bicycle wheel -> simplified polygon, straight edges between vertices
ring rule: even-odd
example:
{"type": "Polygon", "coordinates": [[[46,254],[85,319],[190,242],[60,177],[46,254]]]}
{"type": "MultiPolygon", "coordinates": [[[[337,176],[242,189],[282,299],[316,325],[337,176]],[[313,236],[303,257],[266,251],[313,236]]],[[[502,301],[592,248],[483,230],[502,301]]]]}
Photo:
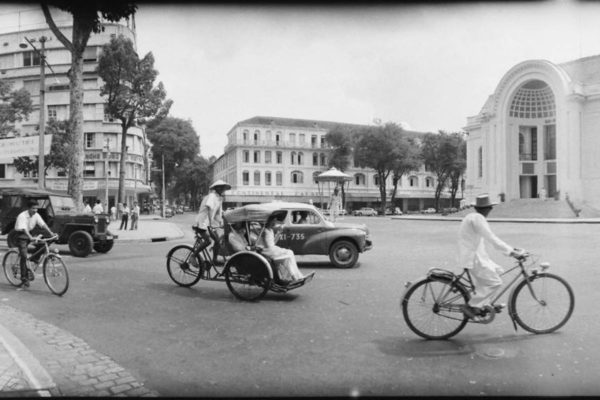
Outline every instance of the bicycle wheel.
{"type": "Polygon", "coordinates": [[[427,278],[411,286],[402,298],[401,305],[404,319],[411,330],[418,335],[426,339],[447,339],[455,335],[462,330],[468,321],[468,317],[462,313],[462,307],[467,303],[469,298],[465,289],[461,286],[453,285],[448,281],[434,280],[427,278]]]}
{"type": "Polygon", "coordinates": [[[172,248],[167,255],[167,266],[168,274],[174,282],[180,286],[189,287],[197,283],[201,277],[200,268],[202,264],[198,257],[194,254],[192,246],[186,245],[180,245],[172,248]]]}
{"type": "Polygon", "coordinates": [[[523,329],[536,334],[550,333],[562,327],[569,320],[574,308],[574,294],[569,284],[562,278],[556,275],[548,273],[543,273],[531,276],[528,280],[524,280],[517,285],[510,300],[511,314],[514,319],[523,329]]]}
{"type": "Polygon", "coordinates": [[[61,297],[68,290],[69,284],[69,278],[67,268],[62,259],[55,255],[51,254],[44,260],[43,271],[44,280],[51,292],[61,297]]]}
{"type": "Polygon", "coordinates": [[[230,260],[225,275],[227,285],[230,291],[239,299],[247,301],[256,301],[264,297],[270,286],[271,282],[269,271],[265,265],[260,260],[253,256],[247,255],[241,255],[230,260]]]}
{"type": "Polygon", "coordinates": [[[21,284],[20,256],[19,252],[15,249],[11,249],[6,252],[3,258],[3,267],[4,273],[9,283],[14,286],[20,286],[21,284]]]}

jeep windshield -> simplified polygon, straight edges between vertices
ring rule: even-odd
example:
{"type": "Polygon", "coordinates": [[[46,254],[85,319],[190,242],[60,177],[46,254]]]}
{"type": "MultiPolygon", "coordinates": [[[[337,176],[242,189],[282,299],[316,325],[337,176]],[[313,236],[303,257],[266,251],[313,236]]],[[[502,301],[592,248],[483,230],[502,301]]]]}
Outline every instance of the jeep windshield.
{"type": "Polygon", "coordinates": [[[68,197],[56,196],[50,196],[51,201],[54,211],[58,214],[63,213],[67,213],[75,209],[75,205],[72,198],[68,197]]]}

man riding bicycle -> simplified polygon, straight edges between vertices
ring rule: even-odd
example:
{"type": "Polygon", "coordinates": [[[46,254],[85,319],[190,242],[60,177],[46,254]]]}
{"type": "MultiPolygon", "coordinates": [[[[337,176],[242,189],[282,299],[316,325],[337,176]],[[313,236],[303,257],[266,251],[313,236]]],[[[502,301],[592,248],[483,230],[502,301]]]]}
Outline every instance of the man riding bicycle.
{"type": "Polygon", "coordinates": [[[20,255],[21,285],[25,287],[29,287],[29,274],[27,266],[28,244],[35,239],[30,232],[37,226],[44,228],[52,237],[54,234],[49,228],[37,212],[39,207],[38,202],[34,200],[31,200],[27,203],[28,209],[20,213],[17,217],[15,224],[15,231],[19,232],[17,239],[18,246],[20,255]]]}
{"type": "Polygon", "coordinates": [[[490,258],[485,249],[484,240],[488,242],[508,256],[518,257],[521,252],[504,242],[492,232],[486,218],[496,203],[492,203],[486,193],[477,197],[473,205],[476,212],[467,214],[462,221],[459,230],[459,249],[460,265],[469,270],[475,286],[475,291],[468,304],[463,309],[463,313],[472,319],[480,314],[482,308],[490,304],[488,300],[501,286],[502,280],[499,274],[505,271],[490,258]]]}
{"type": "Polygon", "coordinates": [[[205,247],[210,244],[211,234],[213,241],[213,262],[218,264],[219,244],[219,234],[222,234],[217,230],[222,230],[223,226],[222,206],[223,200],[223,193],[227,190],[231,189],[232,186],[221,180],[218,180],[209,187],[210,193],[203,198],[194,227],[197,227],[201,236],[205,242],[205,247]],[[208,227],[214,228],[209,235],[208,227]]]}

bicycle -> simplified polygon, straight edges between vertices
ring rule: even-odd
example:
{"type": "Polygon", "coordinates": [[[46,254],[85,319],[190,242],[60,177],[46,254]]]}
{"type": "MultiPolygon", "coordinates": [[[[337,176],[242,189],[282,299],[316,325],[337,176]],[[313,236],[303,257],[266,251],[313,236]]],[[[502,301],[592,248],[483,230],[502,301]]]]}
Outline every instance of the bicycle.
{"type": "MultiPolygon", "coordinates": [[[[53,294],[60,296],[64,295],[68,289],[69,285],[69,278],[66,266],[59,254],[57,249],[50,249],[49,244],[54,241],[58,240],[58,234],[48,238],[37,238],[33,243],[40,243],[44,244],[27,257],[27,267],[29,271],[29,281],[34,280],[37,269],[42,265],[43,274],[45,283],[53,294]],[[38,256],[38,261],[31,260],[31,258],[38,256]]],[[[14,286],[21,286],[21,274],[20,261],[21,255],[17,249],[12,248],[7,251],[3,258],[2,262],[4,273],[9,283],[14,286]]]]}
{"type": "Polygon", "coordinates": [[[526,251],[516,256],[516,265],[500,275],[505,276],[513,271],[519,271],[510,282],[506,283],[492,300],[491,305],[483,308],[479,316],[472,320],[463,313],[463,308],[468,302],[475,289],[468,268],[458,275],[448,270],[440,268],[430,268],[426,277],[414,283],[407,282],[400,304],[404,319],[411,330],[423,338],[436,340],[447,339],[457,334],[469,323],[489,324],[504,307],[498,300],[509,288],[513,287],[508,297],[508,312],[516,332],[517,324],[527,331],[536,334],[551,333],[562,327],[569,319],[574,309],[574,296],[572,288],[564,279],[557,275],[545,272],[550,266],[548,262],[537,263],[538,259],[533,259],[533,255],[526,251]]]}

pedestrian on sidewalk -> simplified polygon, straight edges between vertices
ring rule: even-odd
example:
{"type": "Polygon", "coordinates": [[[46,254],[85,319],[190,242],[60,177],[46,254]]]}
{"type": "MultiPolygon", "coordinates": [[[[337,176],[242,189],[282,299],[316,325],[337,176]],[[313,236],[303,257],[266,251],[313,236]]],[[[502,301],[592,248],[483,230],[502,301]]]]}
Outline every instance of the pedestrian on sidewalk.
{"type": "Polygon", "coordinates": [[[98,198],[92,210],[95,215],[104,213],[104,210],[100,200],[98,198]]]}
{"type": "Polygon", "coordinates": [[[124,229],[127,230],[128,219],[129,215],[129,208],[128,208],[126,203],[123,203],[121,214],[121,223],[119,231],[124,229]]]}
{"type": "Polygon", "coordinates": [[[117,219],[117,210],[115,206],[114,205],[110,208],[111,216],[111,220],[116,221],[117,219]]]}
{"type": "Polygon", "coordinates": [[[137,230],[138,228],[138,223],[140,212],[140,207],[139,207],[137,202],[134,202],[134,205],[131,210],[131,226],[130,230],[137,230]]]}

